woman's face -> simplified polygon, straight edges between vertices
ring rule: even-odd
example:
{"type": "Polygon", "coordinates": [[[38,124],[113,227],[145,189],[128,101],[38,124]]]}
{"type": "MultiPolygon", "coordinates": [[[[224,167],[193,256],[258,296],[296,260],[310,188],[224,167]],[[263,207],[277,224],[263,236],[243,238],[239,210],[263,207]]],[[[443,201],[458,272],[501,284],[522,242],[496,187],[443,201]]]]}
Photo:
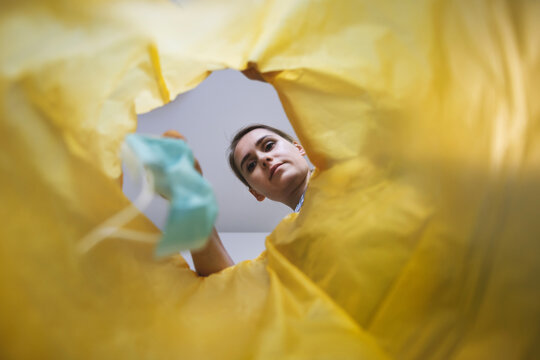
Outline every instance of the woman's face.
{"type": "Polygon", "coordinates": [[[309,171],[309,165],[304,157],[305,153],[304,149],[297,142],[291,143],[268,129],[255,129],[243,136],[237,144],[234,154],[234,158],[236,165],[250,186],[250,189],[259,200],[258,194],[276,201],[286,202],[299,186],[305,182],[309,171]]]}

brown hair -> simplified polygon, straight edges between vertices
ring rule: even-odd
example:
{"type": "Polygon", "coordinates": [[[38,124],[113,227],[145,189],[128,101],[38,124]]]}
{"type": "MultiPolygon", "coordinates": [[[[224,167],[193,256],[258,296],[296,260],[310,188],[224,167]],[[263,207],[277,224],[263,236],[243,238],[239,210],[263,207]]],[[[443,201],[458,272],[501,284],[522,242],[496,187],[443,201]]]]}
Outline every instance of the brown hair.
{"type": "Polygon", "coordinates": [[[270,131],[278,135],[288,141],[292,143],[294,142],[294,138],[288,134],[280,130],[270,126],[262,124],[254,124],[243,128],[238,131],[233,138],[229,147],[228,152],[228,156],[229,164],[234,173],[239,180],[247,186],[250,187],[250,186],[236,165],[234,158],[234,153],[237,145],[240,140],[248,133],[256,129],[265,129],[270,131]]]}

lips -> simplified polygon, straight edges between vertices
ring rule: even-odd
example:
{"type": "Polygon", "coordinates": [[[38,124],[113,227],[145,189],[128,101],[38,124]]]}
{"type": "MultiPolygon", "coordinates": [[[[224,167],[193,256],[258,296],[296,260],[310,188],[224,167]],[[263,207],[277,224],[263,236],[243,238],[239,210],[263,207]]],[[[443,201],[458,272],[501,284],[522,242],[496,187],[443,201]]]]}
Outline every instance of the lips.
{"type": "Polygon", "coordinates": [[[274,165],[273,165],[270,170],[269,180],[271,180],[272,179],[273,175],[277,169],[279,167],[284,163],[279,163],[274,165]]]}

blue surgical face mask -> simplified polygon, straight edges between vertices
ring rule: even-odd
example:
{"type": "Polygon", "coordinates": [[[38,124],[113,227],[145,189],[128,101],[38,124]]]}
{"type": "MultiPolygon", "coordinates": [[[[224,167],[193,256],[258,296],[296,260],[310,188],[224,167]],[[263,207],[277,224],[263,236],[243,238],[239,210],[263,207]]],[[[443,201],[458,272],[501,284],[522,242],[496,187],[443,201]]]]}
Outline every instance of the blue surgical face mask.
{"type": "Polygon", "coordinates": [[[155,251],[158,256],[163,256],[185,250],[201,248],[206,242],[211,233],[217,214],[217,203],[210,184],[194,169],[194,157],[186,143],[182,140],[135,134],[129,134],[125,140],[129,155],[123,157],[126,162],[138,161],[142,165],[156,192],[171,201],[168,217],[161,238],[155,251]]]}

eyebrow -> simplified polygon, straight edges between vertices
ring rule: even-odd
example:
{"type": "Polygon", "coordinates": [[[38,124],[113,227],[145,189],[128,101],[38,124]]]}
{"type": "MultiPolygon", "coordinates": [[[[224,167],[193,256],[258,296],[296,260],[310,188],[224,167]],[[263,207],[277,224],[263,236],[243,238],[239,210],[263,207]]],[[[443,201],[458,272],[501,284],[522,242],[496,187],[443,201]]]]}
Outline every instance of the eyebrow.
{"type": "MultiPolygon", "coordinates": [[[[255,146],[256,147],[260,145],[267,137],[271,137],[271,135],[264,135],[256,141],[255,146]]],[[[242,169],[245,161],[249,158],[250,154],[251,153],[247,153],[243,158],[240,165],[240,169],[242,169]]]]}

